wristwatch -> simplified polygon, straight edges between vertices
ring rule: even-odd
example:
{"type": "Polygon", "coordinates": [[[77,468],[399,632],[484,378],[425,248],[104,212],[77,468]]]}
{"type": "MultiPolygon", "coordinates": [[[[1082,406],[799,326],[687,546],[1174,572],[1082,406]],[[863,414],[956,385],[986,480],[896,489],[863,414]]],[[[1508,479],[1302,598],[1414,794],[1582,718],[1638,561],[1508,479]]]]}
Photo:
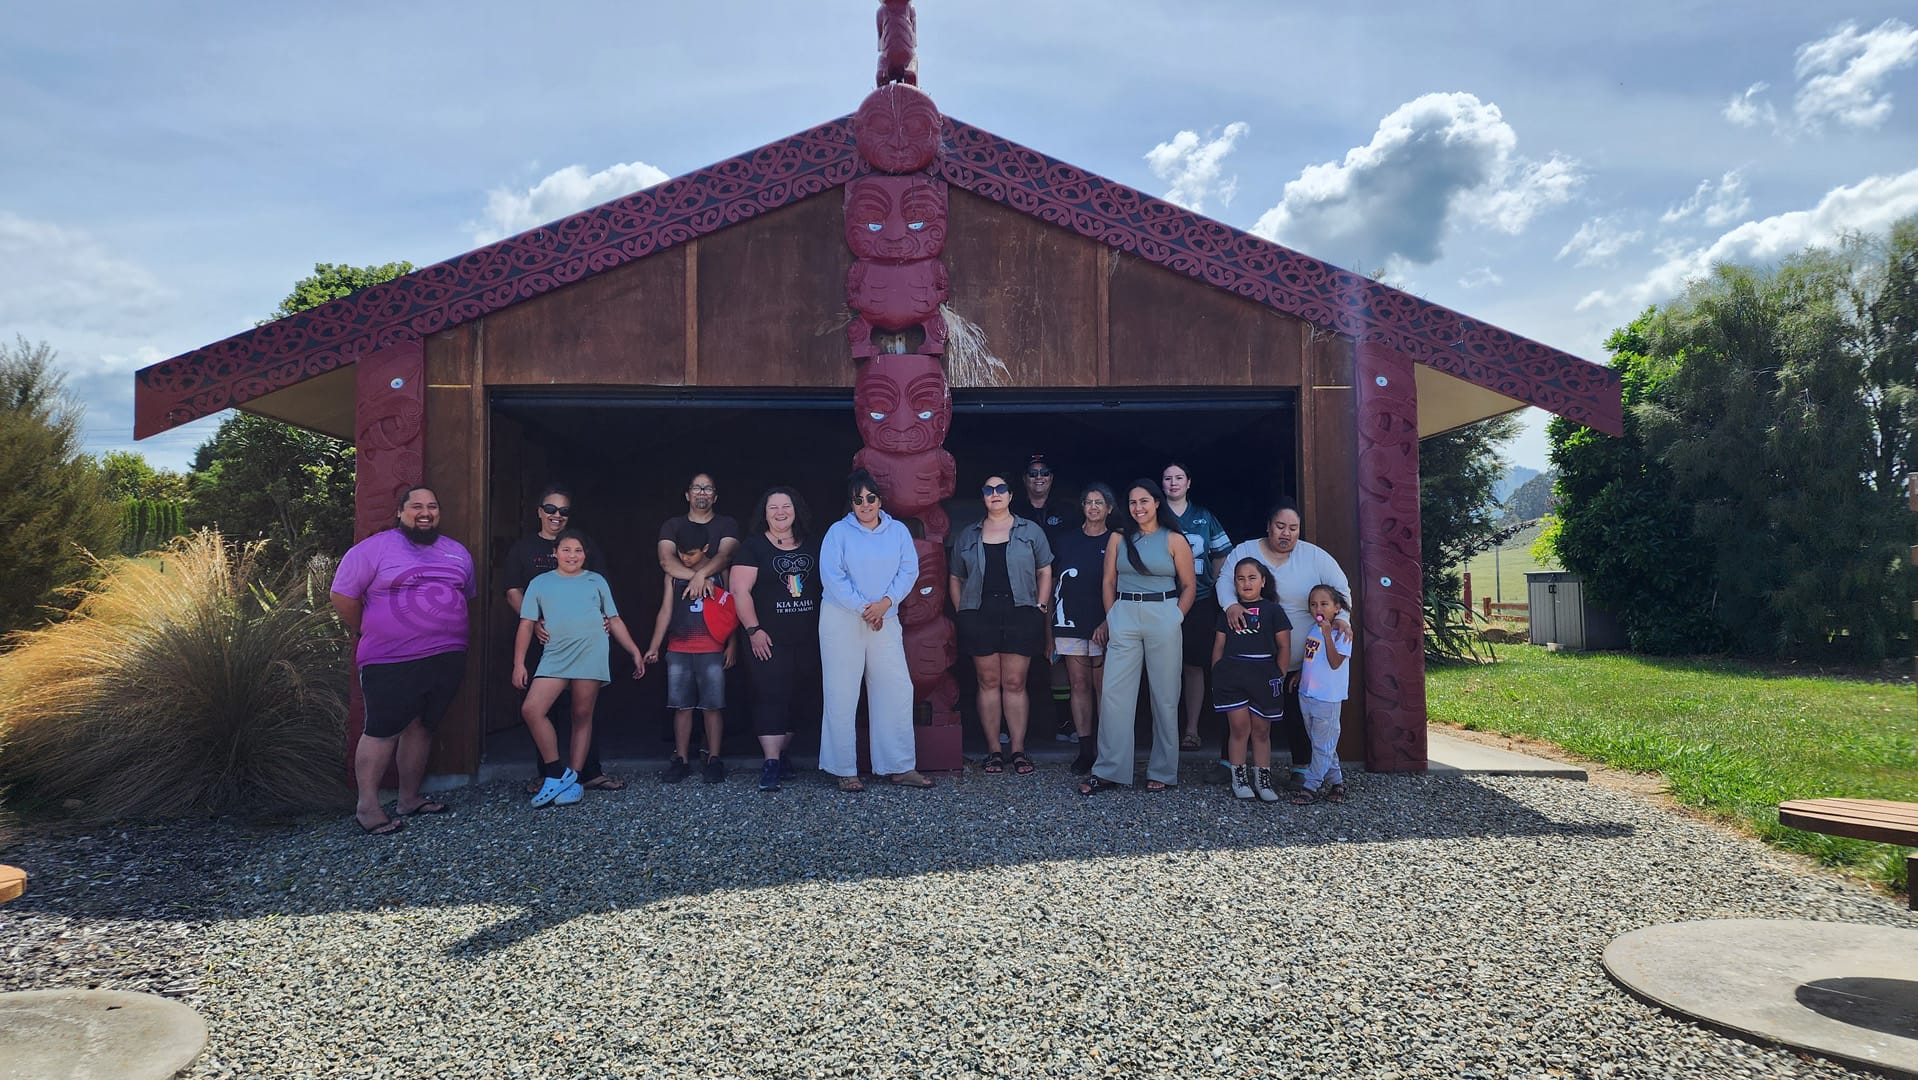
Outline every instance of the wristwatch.
{"type": "Polygon", "coordinates": [[[749,638],[753,634],[761,631],[763,627],[755,624],[754,626],[746,627],[744,631],[749,638]]]}

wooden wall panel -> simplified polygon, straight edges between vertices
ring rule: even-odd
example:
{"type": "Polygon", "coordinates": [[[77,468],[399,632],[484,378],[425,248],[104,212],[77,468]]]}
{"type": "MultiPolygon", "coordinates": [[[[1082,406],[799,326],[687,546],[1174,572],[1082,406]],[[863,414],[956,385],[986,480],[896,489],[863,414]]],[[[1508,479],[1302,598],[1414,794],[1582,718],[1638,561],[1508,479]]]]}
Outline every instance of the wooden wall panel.
{"type": "MultiPolygon", "coordinates": [[[[1304,536],[1329,552],[1346,572],[1354,590],[1353,604],[1364,613],[1364,579],[1360,572],[1356,462],[1356,398],[1351,382],[1353,349],[1348,339],[1320,333],[1309,336],[1305,352],[1310,386],[1308,390],[1310,423],[1301,430],[1302,459],[1311,463],[1301,482],[1304,536]]],[[[1343,712],[1340,746],[1342,760],[1364,760],[1367,750],[1363,696],[1365,655],[1362,647],[1354,654],[1353,691],[1343,712]]]]}
{"type": "Polygon", "coordinates": [[[1300,355],[1306,326],[1302,322],[1199,281],[1121,253],[1113,253],[1109,278],[1111,385],[1178,386],[1300,386],[1300,355]]]}
{"type": "Polygon", "coordinates": [[[487,358],[487,383],[494,385],[679,385],[685,381],[687,310],[685,298],[686,247],[665,250],[630,264],[496,312],[483,320],[487,358]]]}
{"type": "Polygon", "coordinates": [[[950,192],[949,227],[944,258],[951,277],[950,307],[982,330],[990,353],[1008,365],[1007,387],[1093,387],[1099,385],[1101,257],[1103,245],[953,187],[950,192]]]}
{"type": "MultiPolygon", "coordinates": [[[[441,532],[465,545],[474,558],[480,595],[474,602],[473,634],[485,634],[488,609],[486,562],[488,556],[486,406],[482,372],[484,324],[479,322],[432,335],[426,343],[424,483],[433,490],[441,505],[441,532]]],[[[477,773],[481,748],[480,719],[485,648],[475,640],[468,649],[466,675],[458,696],[439,728],[428,772],[434,775],[477,773]]]]}
{"type": "Polygon", "coordinates": [[[695,247],[693,295],[696,301],[696,377],[687,381],[710,386],[849,387],[855,377],[845,330],[851,318],[846,295],[846,276],[854,258],[843,237],[843,188],[836,188],[701,239],[695,247]]]}

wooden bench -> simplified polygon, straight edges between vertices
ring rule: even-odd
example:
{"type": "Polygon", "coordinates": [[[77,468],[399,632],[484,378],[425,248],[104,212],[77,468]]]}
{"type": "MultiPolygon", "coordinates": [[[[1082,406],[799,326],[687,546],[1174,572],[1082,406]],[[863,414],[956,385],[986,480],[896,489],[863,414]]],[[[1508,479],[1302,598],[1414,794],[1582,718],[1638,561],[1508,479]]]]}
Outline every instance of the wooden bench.
{"type": "MultiPolygon", "coordinates": [[[[1779,820],[1782,825],[1800,830],[1909,847],[1918,847],[1918,803],[1863,799],[1825,798],[1787,801],[1778,805],[1779,820]]],[[[1910,909],[1918,911],[1918,853],[1907,853],[1907,885],[1910,909]]]]}
{"type": "Polygon", "coordinates": [[[0,904],[17,898],[24,893],[27,881],[27,876],[24,870],[12,866],[0,865],[0,904]]]}

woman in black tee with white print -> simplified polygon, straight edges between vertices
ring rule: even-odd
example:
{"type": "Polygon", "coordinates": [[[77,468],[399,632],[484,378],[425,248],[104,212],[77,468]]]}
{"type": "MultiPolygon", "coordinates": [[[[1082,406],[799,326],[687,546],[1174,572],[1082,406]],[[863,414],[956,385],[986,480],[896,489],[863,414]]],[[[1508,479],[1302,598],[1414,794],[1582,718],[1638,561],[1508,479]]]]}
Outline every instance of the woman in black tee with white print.
{"type": "Polygon", "coordinates": [[[818,622],[821,587],[818,574],[819,541],[810,535],[809,518],[802,498],[791,489],[783,486],[769,489],[759,499],[751,525],[730,571],[729,583],[749,650],[749,669],[753,692],[753,725],[765,754],[758,789],[774,792],[791,769],[784,760],[797,717],[817,718],[820,714],[820,680],[818,622]]]}

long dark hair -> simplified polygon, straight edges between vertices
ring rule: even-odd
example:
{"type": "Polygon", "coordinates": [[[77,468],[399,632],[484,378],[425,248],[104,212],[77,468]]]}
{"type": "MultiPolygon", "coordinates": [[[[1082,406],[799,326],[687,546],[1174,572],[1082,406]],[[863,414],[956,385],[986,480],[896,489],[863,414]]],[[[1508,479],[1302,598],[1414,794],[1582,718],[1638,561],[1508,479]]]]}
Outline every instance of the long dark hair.
{"type": "Polygon", "coordinates": [[[1156,508],[1155,520],[1159,529],[1175,533],[1181,532],[1177,519],[1166,506],[1162,489],[1154,480],[1139,477],[1127,486],[1128,505],[1122,518],[1120,530],[1129,562],[1136,573],[1143,575],[1150,573],[1136,547],[1136,537],[1139,532],[1139,524],[1132,516],[1129,508],[1130,490],[1143,489],[1155,500],[1156,508]]]}
{"type": "Polygon", "coordinates": [[[856,468],[848,477],[846,496],[849,503],[864,490],[880,496],[882,506],[884,499],[884,493],[871,473],[864,468],[856,468]]]}
{"type": "Polygon", "coordinates": [[[1270,571],[1261,560],[1251,557],[1246,557],[1239,560],[1233,571],[1234,593],[1236,597],[1236,579],[1239,572],[1248,565],[1255,567],[1259,572],[1261,579],[1260,597],[1268,602],[1277,603],[1276,584],[1270,571]]]}
{"type": "Polygon", "coordinates": [[[748,531],[752,534],[764,534],[768,527],[765,508],[771,496],[783,494],[789,497],[794,507],[794,521],[792,530],[796,540],[802,543],[808,538],[810,529],[810,514],[806,502],[798,492],[784,485],[776,485],[765,490],[758,498],[748,531]]]}

